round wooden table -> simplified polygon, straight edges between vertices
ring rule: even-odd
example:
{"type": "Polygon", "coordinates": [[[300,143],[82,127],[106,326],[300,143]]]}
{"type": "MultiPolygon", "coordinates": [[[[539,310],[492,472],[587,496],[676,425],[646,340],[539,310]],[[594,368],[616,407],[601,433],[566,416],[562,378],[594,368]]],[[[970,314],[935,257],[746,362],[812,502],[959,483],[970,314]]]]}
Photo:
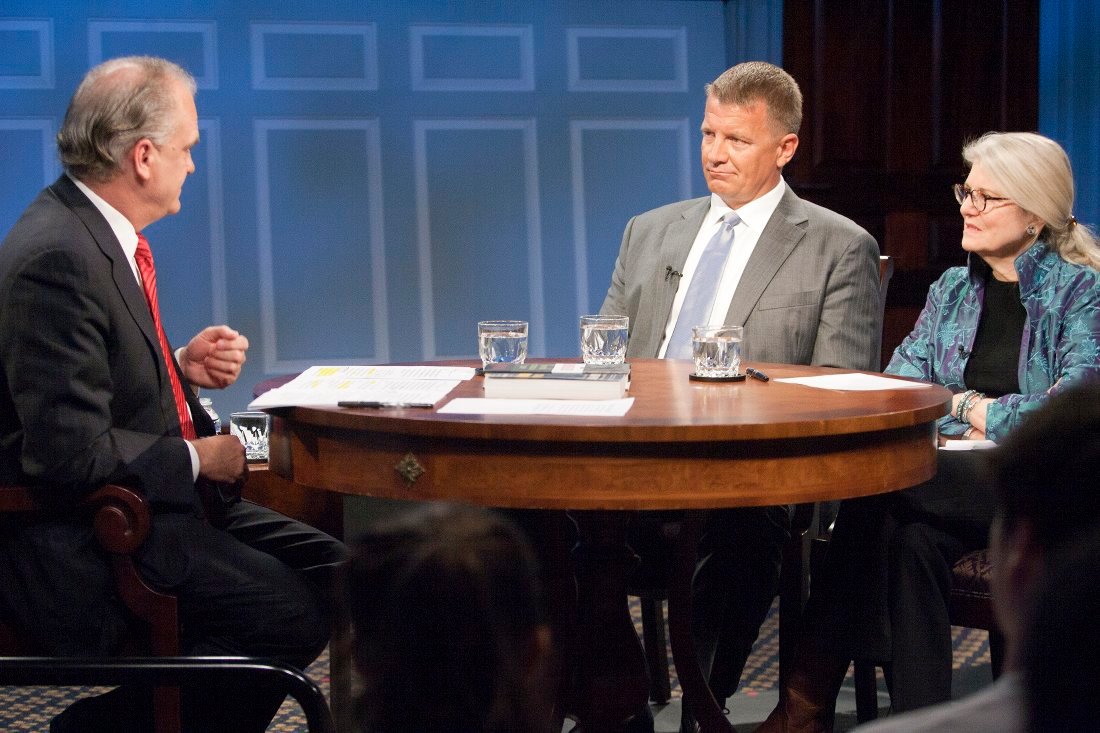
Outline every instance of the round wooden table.
{"type": "MultiPolygon", "coordinates": [[[[628,614],[626,576],[636,559],[624,543],[631,510],[689,509],[790,504],[855,497],[906,488],[931,478],[936,468],[935,421],[947,412],[952,395],[941,387],[871,391],[834,391],[774,381],[781,377],[822,375],[850,370],[756,363],[772,380],[717,383],[689,381],[690,361],[643,359],[631,361],[633,408],[623,417],[599,418],[441,414],[435,409],[275,408],[270,468],[296,483],[323,490],[398,499],[459,501],[493,507],[568,510],[579,526],[579,542],[574,554],[577,581],[576,670],[577,690],[569,705],[586,731],[618,730],[648,699],[644,658],[628,614]]],[[[690,568],[694,561],[693,532],[688,532],[680,564],[688,569],[669,590],[669,615],[674,659],[684,689],[690,691],[703,730],[730,730],[701,676],[686,629],[690,613],[690,568]]],[[[456,397],[482,397],[481,377],[461,383],[437,408],[456,397]]]]}

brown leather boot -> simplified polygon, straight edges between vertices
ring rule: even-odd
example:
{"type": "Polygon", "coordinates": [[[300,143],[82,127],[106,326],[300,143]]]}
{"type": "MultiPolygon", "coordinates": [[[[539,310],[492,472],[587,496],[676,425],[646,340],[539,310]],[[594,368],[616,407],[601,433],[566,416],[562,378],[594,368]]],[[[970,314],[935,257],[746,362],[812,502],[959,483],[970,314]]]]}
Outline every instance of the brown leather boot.
{"type": "Polygon", "coordinates": [[[794,666],[780,694],[779,703],[766,720],[753,733],[832,733],[836,699],[849,665],[848,661],[817,648],[813,645],[804,643],[800,647],[794,666]]]}

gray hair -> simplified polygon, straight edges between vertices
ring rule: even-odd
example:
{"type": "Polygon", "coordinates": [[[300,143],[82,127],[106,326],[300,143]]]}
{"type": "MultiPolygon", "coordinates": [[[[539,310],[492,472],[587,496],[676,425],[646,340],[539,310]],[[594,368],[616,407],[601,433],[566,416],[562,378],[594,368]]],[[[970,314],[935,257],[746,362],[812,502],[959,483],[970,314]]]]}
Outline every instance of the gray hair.
{"type": "Polygon", "coordinates": [[[67,172],[79,180],[106,182],[118,175],[124,158],[139,140],[147,138],[158,144],[163,144],[175,130],[173,88],[168,82],[173,79],[180,82],[194,95],[196,91],[195,79],[180,66],[164,59],[145,56],[115,58],[99,64],[88,72],[74,94],[57,137],[60,159],[67,172]]]}
{"type": "Polygon", "coordinates": [[[970,166],[979,163],[1000,187],[999,193],[1011,199],[1020,207],[1045,222],[1039,237],[1066,261],[1089,266],[1100,271],[1100,246],[1094,233],[1075,219],[1072,214],[1075,195],[1073,177],[1069,159],[1062,147],[1055,141],[1035,133],[1012,132],[1008,133],[990,132],[963,146],[963,157],[970,166]]]}
{"type": "Polygon", "coordinates": [[[803,97],[798,84],[790,74],[777,66],[766,62],[754,61],[739,64],[727,70],[705,87],[706,94],[724,104],[748,105],[759,100],[765,102],[771,121],[785,133],[797,134],[801,126],[803,97]]]}

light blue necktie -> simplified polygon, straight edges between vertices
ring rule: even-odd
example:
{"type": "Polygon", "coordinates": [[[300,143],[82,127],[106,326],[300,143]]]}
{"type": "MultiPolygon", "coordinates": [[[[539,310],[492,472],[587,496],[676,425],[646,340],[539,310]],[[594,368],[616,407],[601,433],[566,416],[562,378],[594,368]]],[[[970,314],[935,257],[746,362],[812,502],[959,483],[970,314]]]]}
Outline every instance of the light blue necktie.
{"type": "Polygon", "coordinates": [[[741,220],[735,212],[729,212],[723,219],[717,231],[705,247],[697,264],[665,353],[665,358],[692,358],[692,327],[708,323],[718,285],[734,240],[734,228],[741,220]]]}

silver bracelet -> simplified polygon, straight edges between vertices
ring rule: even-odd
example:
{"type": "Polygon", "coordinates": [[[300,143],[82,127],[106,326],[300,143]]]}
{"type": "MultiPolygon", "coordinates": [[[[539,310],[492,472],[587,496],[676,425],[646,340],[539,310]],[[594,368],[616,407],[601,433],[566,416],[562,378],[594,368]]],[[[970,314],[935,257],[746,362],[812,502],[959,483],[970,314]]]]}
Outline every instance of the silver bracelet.
{"type": "Polygon", "coordinates": [[[965,406],[962,411],[962,422],[969,424],[970,422],[970,414],[972,410],[980,401],[986,397],[984,393],[976,392],[966,402],[965,406]]]}

